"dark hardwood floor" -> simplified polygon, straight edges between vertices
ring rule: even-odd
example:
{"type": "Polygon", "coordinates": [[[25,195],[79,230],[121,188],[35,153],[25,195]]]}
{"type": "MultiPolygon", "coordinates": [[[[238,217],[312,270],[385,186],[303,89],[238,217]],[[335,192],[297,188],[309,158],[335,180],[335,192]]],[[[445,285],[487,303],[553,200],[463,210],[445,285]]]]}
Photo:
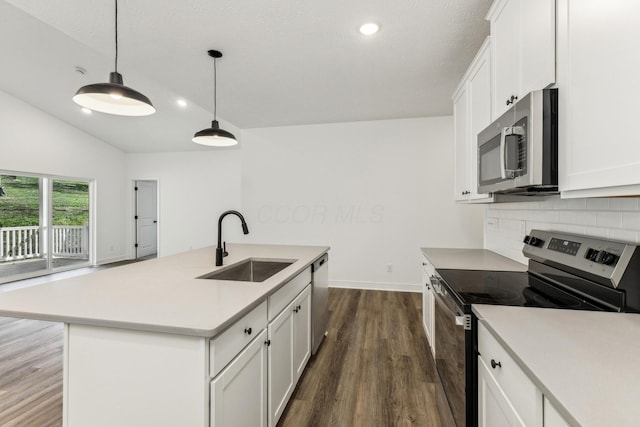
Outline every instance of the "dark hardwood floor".
{"type": "MultiPolygon", "coordinates": [[[[279,424],[283,427],[321,426],[370,427],[411,426],[440,426],[435,404],[434,368],[421,323],[421,295],[414,293],[330,289],[329,298],[331,317],[328,334],[316,356],[312,358],[279,424]]],[[[63,329],[62,324],[18,319],[0,318],[0,426],[45,427],[62,426],[62,385],[63,329]]]]}
{"type": "Polygon", "coordinates": [[[279,423],[279,427],[320,426],[365,426],[369,427],[412,426],[440,426],[435,404],[435,369],[421,322],[421,294],[415,293],[330,289],[329,302],[331,317],[328,334],[316,356],[312,358],[279,423]]]}

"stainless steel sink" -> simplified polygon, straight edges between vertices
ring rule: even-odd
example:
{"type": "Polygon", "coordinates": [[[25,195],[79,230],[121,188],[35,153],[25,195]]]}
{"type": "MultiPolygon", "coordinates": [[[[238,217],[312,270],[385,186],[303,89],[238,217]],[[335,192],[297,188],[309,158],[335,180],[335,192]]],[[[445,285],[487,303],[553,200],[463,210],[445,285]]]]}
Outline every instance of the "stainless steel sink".
{"type": "Polygon", "coordinates": [[[227,266],[210,273],[197,277],[200,279],[207,279],[254,282],[262,282],[294,263],[297,260],[270,259],[250,258],[249,259],[227,266]]]}

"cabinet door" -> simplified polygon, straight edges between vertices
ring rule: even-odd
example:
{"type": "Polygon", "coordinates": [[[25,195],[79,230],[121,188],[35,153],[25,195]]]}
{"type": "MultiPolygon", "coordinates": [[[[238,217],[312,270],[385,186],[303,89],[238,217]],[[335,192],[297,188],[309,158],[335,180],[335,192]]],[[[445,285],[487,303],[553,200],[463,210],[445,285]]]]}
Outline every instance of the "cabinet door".
{"type": "Polygon", "coordinates": [[[466,88],[466,82],[456,94],[453,99],[454,121],[455,162],[455,178],[454,199],[458,201],[463,201],[468,200],[469,191],[468,184],[468,168],[469,162],[468,155],[469,151],[468,132],[468,100],[466,88]]]}
{"type": "Polygon", "coordinates": [[[294,351],[293,345],[294,339],[294,305],[292,301],[269,325],[268,330],[269,341],[268,354],[269,352],[268,363],[269,393],[268,400],[269,426],[274,427],[282,414],[292,393],[294,385],[293,357],[294,351]]]}
{"type": "Polygon", "coordinates": [[[265,427],[267,423],[267,349],[265,343],[267,336],[267,330],[263,330],[211,383],[211,410],[210,427],[265,427]]]}
{"type": "Polygon", "coordinates": [[[632,124],[638,121],[638,110],[637,101],[640,96],[640,56],[629,52],[637,52],[640,35],[640,1],[612,0],[605,2],[594,0],[558,0],[558,45],[559,133],[560,146],[559,169],[559,185],[563,197],[610,196],[640,194],[640,146],[637,142],[632,124]],[[568,191],[593,190],[572,195],[568,191]]]}
{"type": "Polygon", "coordinates": [[[510,403],[505,394],[491,374],[483,360],[479,358],[478,361],[478,423],[479,427],[501,427],[526,426],[510,403]]]}
{"type": "Polygon", "coordinates": [[[521,98],[531,91],[545,88],[555,82],[555,0],[498,0],[490,11],[493,63],[493,120],[504,113],[511,106],[511,96],[521,98]]]}
{"type": "Polygon", "coordinates": [[[477,147],[477,135],[488,126],[491,124],[491,64],[489,43],[485,42],[475,59],[470,69],[467,86],[469,109],[469,119],[468,162],[468,174],[469,200],[481,200],[490,198],[489,194],[478,194],[477,190],[478,172],[477,147]]]}
{"type": "Polygon", "coordinates": [[[556,0],[519,0],[521,4],[521,47],[520,80],[519,89],[520,97],[524,96],[531,91],[545,88],[552,84],[556,81],[556,57],[555,53],[556,45],[556,0]]]}
{"type": "Polygon", "coordinates": [[[519,95],[519,81],[518,77],[520,56],[519,48],[520,44],[519,36],[520,32],[520,9],[522,0],[508,0],[497,3],[495,14],[491,18],[491,43],[493,67],[493,119],[497,118],[508,109],[507,100],[519,95]]]}
{"type": "Polygon", "coordinates": [[[304,370],[311,354],[311,284],[294,300],[294,320],[293,329],[294,333],[293,340],[293,359],[294,381],[294,387],[298,381],[304,370]]]}

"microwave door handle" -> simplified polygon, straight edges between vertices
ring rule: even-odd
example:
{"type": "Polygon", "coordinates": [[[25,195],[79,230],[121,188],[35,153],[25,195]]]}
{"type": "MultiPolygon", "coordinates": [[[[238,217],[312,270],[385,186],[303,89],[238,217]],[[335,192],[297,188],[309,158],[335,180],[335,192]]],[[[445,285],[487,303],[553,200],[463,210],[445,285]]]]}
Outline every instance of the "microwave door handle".
{"type": "Polygon", "coordinates": [[[513,135],[524,136],[525,132],[523,126],[511,126],[507,127],[504,127],[501,132],[500,154],[501,174],[501,179],[515,179],[517,173],[523,169],[507,169],[507,155],[506,151],[508,148],[506,142],[506,137],[513,135]]]}
{"type": "Polygon", "coordinates": [[[500,150],[500,170],[501,176],[502,180],[507,178],[506,173],[506,135],[509,128],[505,127],[501,129],[500,150]]]}

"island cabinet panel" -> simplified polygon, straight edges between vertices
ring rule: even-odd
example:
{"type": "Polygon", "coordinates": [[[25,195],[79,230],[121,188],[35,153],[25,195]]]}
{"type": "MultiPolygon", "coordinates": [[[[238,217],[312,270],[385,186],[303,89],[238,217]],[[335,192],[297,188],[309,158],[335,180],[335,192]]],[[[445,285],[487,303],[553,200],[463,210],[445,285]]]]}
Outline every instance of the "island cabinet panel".
{"type": "MultiPolygon", "coordinates": [[[[267,427],[267,330],[262,330],[249,345],[211,382],[211,418],[210,427],[267,427]]],[[[186,424],[174,424],[182,426],[186,424]]]]}
{"type": "Polygon", "coordinates": [[[268,368],[269,390],[268,396],[269,426],[275,426],[283,412],[292,393],[294,388],[293,356],[294,350],[294,306],[292,301],[268,326],[269,341],[270,343],[268,350],[268,368]]]}
{"type": "Polygon", "coordinates": [[[208,347],[206,338],[74,324],[65,324],[64,388],[63,418],[65,427],[85,427],[142,426],[167,427],[184,426],[205,427],[209,420],[209,400],[207,394],[209,378],[206,368],[208,347]]]}
{"type": "Polygon", "coordinates": [[[296,299],[293,303],[294,305],[294,336],[293,359],[293,368],[296,385],[304,370],[311,355],[311,284],[305,288],[305,289],[296,299]]]}
{"type": "Polygon", "coordinates": [[[268,317],[270,321],[274,319],[307,285],[311,283],[311,267],[308,267],[269,297],[269,305],[268,309],[269,313],[268,317]]]}
{"type": "Polygon", "coordinates": [[[210,376],[214,377],[247,345],[267,326],[267,301],[263,301],[260,305],[244,316],[210,342],[210,376]]]}
{"type": "Polygon", "coordinates": [[[275,427],[283,412],[311,355],[311,285],[308,285],[269,325],[268,330],[269,350],[268,367],[269,389],[269,427],[275,427]]]}

